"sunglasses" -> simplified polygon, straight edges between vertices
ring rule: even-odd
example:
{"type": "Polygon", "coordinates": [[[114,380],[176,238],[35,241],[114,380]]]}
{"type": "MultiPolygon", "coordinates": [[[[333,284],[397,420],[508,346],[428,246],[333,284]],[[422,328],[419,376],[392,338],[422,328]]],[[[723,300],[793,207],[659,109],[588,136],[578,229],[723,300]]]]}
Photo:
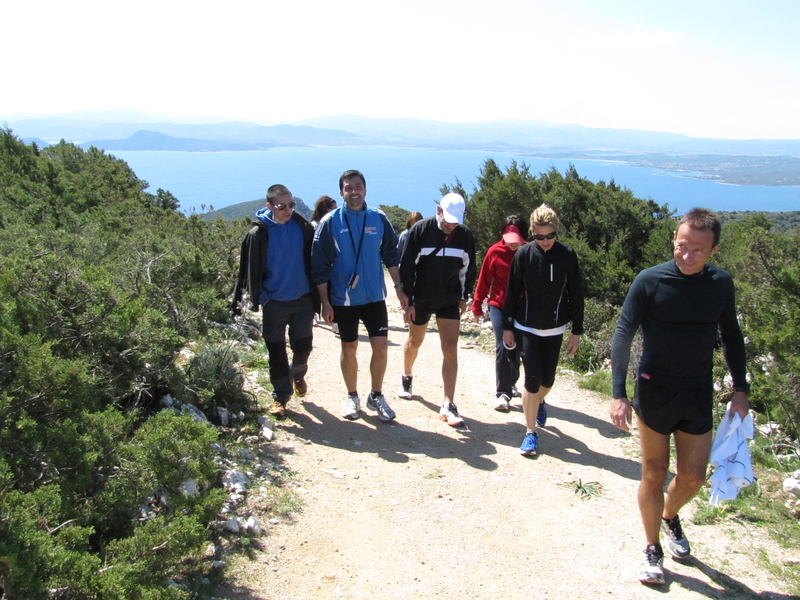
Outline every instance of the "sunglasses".
{"type": "Polygon", "coordinates": [[[292,201],[288,203],[274,204],[273,206],[275,210],[281,211],[287,208],[287,207],[292,209],[296,207],[296,202],[292,201]]]}
{"type": "Polygon", "coordinates": [[[533,237],[536,240],[541,241],[547,239],[547,240],[551,240],[557,237],[557,232],[552,232],[550,233],[545,235],[541,234],[534,234],[533,237]]]}

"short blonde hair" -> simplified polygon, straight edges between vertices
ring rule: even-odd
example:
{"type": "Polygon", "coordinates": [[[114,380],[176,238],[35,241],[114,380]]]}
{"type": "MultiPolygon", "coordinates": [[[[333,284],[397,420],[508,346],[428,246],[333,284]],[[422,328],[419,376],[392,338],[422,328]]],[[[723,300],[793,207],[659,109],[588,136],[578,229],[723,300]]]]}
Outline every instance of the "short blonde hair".
{"type": "Polygon", "coordinates": [[[533,233],[536,226],[544,227],[545,226],[552,226],[557,231],[559,231],[562,225],[556,212],[549,206],[543,203],[540,207],[536,208],[531,214],[530,219],[530,232],[533,233]]]}

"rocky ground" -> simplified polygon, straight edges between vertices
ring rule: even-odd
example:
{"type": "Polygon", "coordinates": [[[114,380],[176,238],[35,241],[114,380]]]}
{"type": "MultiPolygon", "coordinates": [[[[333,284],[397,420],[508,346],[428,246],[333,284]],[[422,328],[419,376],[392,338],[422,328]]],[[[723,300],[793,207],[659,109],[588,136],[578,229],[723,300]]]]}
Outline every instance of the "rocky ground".
{"type": "MultiPolygon", "coordinates": [[[[406,336],[399,311],[390,311],[389,363],[383,392],[398,415],[389,425],[367,410],[358,421],[349,422],[339,416],[345,395],[339,365],[339,338],[326,326],[316,327],[306,398],[291,400],[289,418],[276,424],[272,445],[281,449],[284,462],[295,474],[293,488],[304,505],[293,517],[262,524],[267,530],[253,559],[235,559],[226,572],[231,583],[215,594],[229,600],[374,599],[523,599],[613,597],[628,599],[652,598],[668,592],[672,598],[793,598],[786,585],[769,574],[757,559],[762,552],[778,565],[798,555],[781,549],[763,531],[734,520],[718,526],[694,525],[691,506],[684,511],[684,529],[692,543],[693,557],[681,563],[666,558],[667,585],[654,587],[643,586],[635,579],[644,541],[636,500],[639,471],[636,436],[618,431],[607,419],[608,399],[577,387],[578,374],[560,373],[548,399],[549,419],[540,437],[540,456],[524,459],[517,451],[525,430],[519,400],[506,415],[490,407],[494,382],[493,357],[464,340],[459,350],[458,405],[468,427],[453,430],[437,418],[441,399],[441,357],[436,330],[430,329],[414,370],[414,398],[409,401],[395,397],[402,368],[402,345],[406,336]],[[598,493],[581,500],[576,483],[588,484],[598,493]]],[[[369,341],[362,335],[359,350],[362,409],[368,392],[369,341]]]]}

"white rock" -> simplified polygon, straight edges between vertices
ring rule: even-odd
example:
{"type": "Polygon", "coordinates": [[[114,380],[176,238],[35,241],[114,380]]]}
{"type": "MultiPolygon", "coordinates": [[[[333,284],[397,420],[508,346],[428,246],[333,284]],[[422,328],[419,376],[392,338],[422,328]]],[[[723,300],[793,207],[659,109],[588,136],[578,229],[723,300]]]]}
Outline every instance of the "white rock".
{"type": "Polygon", "coordinates": [[[263,427],[269,428],[271,431],[274,427],[272,420],[269,417],[265,416],[262,416],[258,418],[258,424],[263,427]]]}
{"type": "Polygon", "coordinates": [[[190,404],[185,404],[181,406],[181,411],[189,413],[194,420],[201,423],[208,422],[207,418],[200,409],[190,404]]]}
{"type": "Polygon", "coordinates": [[[797,498],[800,498],[800,479],[788,478],[783,481],[783,491],[788,494],[790,494],[797,498]]]}
{"type": "Polygon", "coordinates": [[[211,449],[216,453],[216,454],[221,456],[227,454],[227,451],[223,445],[217,443],[214,443],[210,444],[211,449]]]}
{"type": "Polygon", "coordinates": [[[279,524],[280,522],[277,518],[273,518],[269,520],[269,522],[270,524],[275,525],[279,524]]]}
{"type": "Polygon", "coordinates": [[[243,492],[247,490],[251,484],[250,479],[241,471],[234,469],[224,471],[223,476],[223,486],[236,492],[243,492]]]}
{"type": "Polygon", "coordinates": [[[174,401],[171,396],[171,395],[168,394],[163,396],[160,399],[160,403],[165,407],[172,407],[174,403],[174,401]]]}
{"type": "Polygon", "coordinates": [[[260,524],[256,518],[251,516],[245,521],[245,529],[249,532],[256,536],[260,536],[263,532],[263,530],[260,525],[260,524]]]}
{"type": "Polygon", "coordinates": [[[768,437],[780,431],[781,427],[779,423],[772,421],[764,424],[758,425],[756,427],[759,433],[766,437],[768,437]]]}
{"type": "Polygon", "coordinates": [[[223,528],[227,531],[234,533],[238,533],[240,530],[238,519],[233,519],[226,520],[223,524],[223,528]]]}
{"type": "Polygon", "coordinates": [[[225,561],[219,560],[217,560],[212,562],[212,568],[216,569],[220,569],[224,568],[226,564],[225,561]]]}
{"type": "Polygon", "coordinates": [[[256,458],[255,454],[251,450],[246,448],[241,448],[237,454],[240,459],[248,462],[253,462],[256,458]]]}
{"type": "Polygon", "coordinates": [[[185,496],[195,497],[195,496],[199,495],[199,490],[196,479],[189,479],[184,482],[181,486],[181,490],[185,496]]]}
{"type": "Polygon", "coordinates": [[[226,428],[230,422],[228,410],[223,407],[217,407],[217,413],[219,417],[221,425],[226,428]]]}
{"type": "Polygon", "coordinates": [[[330,469],[321,469],[322,472],[330,475],[334,477],[339,479],[343,479],[344,478],[344,474],[340,473],[337,471],[330,469]]]}
{"type": "Polygon", "coordinates": [[[274,435],[274,431],[270,428],[265,426],[263,427],[262,428],[262,436],[269,441],[273,440],[274,435]]]}

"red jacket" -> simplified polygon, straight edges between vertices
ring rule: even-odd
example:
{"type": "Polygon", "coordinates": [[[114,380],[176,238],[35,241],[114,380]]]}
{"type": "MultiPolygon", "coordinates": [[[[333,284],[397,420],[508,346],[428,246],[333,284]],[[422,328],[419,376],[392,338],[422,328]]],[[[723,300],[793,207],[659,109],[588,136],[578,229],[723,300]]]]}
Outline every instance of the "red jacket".
{"type": "Polygon", "coordinates": [[[501,310],[505,308],[505,297],[511,263],[516,251],[511,250],[502,239],[489,248],[483,260],[472,304],[472,312],[477,317],[483,316],[482,305],[484,299],[488,296],[490,305],[496,306],[501,310]]]}

